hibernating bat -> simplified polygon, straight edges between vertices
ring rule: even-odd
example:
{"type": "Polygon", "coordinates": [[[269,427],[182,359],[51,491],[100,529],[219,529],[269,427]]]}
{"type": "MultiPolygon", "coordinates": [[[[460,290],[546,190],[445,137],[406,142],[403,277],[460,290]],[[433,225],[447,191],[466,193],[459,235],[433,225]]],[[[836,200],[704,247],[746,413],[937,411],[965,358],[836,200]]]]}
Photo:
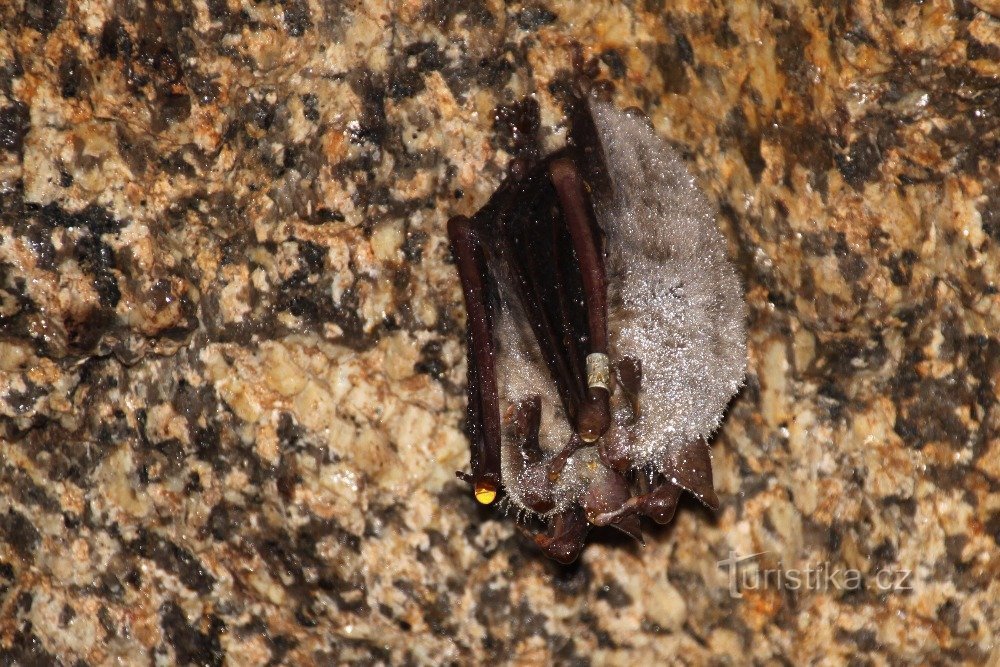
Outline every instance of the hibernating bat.
{"type": "Polygon", "coordinates": [[[533,539],[547,555],[566,564],[576,558],[592,525],[611,525],[641,540],[639,516],[669,523],[683,489],[708,506],[717,509],[707,440],[719,425],[726,406],[743,381],[746,361],[745,307],[740,284],[715,221],[715,211],[679,158],[638,114],[623,111],[594,94],[578,94],[568,102],[569,138],[566,147],[542,159],[515,159],[497,191],[473,217],[454,216],[447,226],[467,305],[468,397],[466,429],[471,445],[471,473],[460,473],[480,503],[490,504],[504,494],[520,518],[538,519],[548,526],[533,539]]]}

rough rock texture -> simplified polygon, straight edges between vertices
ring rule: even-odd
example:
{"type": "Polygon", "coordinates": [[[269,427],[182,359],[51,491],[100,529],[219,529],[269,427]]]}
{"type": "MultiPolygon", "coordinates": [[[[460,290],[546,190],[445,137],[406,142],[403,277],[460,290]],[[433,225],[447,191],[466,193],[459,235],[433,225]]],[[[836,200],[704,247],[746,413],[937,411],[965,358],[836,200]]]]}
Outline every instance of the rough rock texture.
{"type": "Polygon", "coordinates": [[[1000,660],[1000,294],[1000,21],[995,1],[914,2],[588,2],[228,0],[14,0],[0,3],[0,664],[197,663],[463,662],[660,663],[970,663],[1000,660]],[[610,537],[589,546],[576,566],[562,569],[527,550],[513,523],[478,508],[452,473],[468,464],[459,425],[463,403],[462,300],[444,239],[447,216],[476,211],[496,185],[518,139],[512,119],[528,94],[541,104],[540,126],[552,147],[563,139],[561,95],[574,64],[592,60],[600,77],[615,82],[619,106],[639,105],[685,157],[716,204],[749,293],[750,375],[713,446],[721,510],[714,516],[691,503],[641,547],[610,537]],[[746,568],[858,570],[864,585],[767,583],[731,593],[723,558],[761,552],[746,568]],[[902,587],[880,587],[879,573],[908,572],[902,587]]]}

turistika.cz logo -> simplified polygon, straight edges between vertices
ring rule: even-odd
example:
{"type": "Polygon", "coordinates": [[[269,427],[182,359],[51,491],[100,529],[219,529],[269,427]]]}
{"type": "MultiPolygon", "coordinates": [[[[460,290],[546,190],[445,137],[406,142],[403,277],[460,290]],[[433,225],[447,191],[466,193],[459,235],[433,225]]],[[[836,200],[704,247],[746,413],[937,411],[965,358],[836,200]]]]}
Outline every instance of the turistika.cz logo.
{"type": "Polygon", "coordinates": [[[770,552],[765,551],[741,556],[738,552],[730,551],[729,557],[718,562],[718,567],[727,571],[730,597],[743,598],[743,592],[767,589],[777,590],[818,592],[835,591],[849,591],[873,588],[880,592],[908,591],[912,589],[911,580],[912,573],[908,570],[884,568],[867,575],[859,570],[830,564],[825,562],[808,565],[804,568],[784,568],[779,561],[778,567],[763,567],[760,558],[770,552]]]}

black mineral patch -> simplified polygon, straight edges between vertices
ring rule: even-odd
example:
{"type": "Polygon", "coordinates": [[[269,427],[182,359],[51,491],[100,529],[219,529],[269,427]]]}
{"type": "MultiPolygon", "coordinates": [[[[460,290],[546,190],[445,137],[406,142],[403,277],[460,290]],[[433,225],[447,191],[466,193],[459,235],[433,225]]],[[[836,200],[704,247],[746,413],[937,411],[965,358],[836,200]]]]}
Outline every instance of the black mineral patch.
{"type": "Polygon", "coordinates": [[[226,541],[241,534],[247,518],[247,510],[222,500],[213,507],[208,520],[207,528],[212,537],[219,541],[226,541]]]}
{"type": "Polygon", "coordinates": [[[35,256],[38,267],[50,270],[54,268],[54,262],[56,255],[56,251],[51,239],[51,229],[37,223],[28,225],[24,237],[35,256]]]}
{"type": "Polygon", "coordinates": [[[63,51],[62,59],[59,66],[59,75],[60,93],[63,98],[73,98],[77,97],[84,87],[86,71],[75,50],[68,48],[63,51]]]}
{"type": "Polygon", "coordinates": [[[761,135],[759,131],[749,127],[746,116],[742,108],[734,107],[727,115],[725,122],[719,132],[730,141],[735,143],[754,181],[759,182],[762,173],[766,166],[761,150],[761,135]]]}
{"type": "Polygon", "coordinates": [[[811,72],[813,65],[807,54],[807,48],[811,40],[811,36],[794,13],[790,12],[783,27],[776,34],[776,42],[775,53],[780,67],[785,73],[788,78],[791,90],[803,97],[807,97],[811,84],[811,72]]]}
{"type": "Polygon", "coordinates": [[[414,371],[418,373],[425,373],[437,380],[441,380],[444,376],[446,369],[444,362],[441,358],[442,347],[439,341],[430,341],[421,348],[420,357],[414,367],[414,371]]]}
{"type": "Polygon", "coordinates": [[[986,522],[985,529],[987,533],[993,540],[996,545],[1000,547],[1000,512],[995,512],[990,515],[990,519],[986,522]]]}
{"type": "Polygon", "coordinates": [[[425,10],[428,21],[436,24],[443,28],[451,26],[463,18],[468,26],[480,26],[488,28],[493,27],[495,23],[495,19],[484,0],[430,0],[425,6],[425,10]]]}
{"type": "Polygon", "coordinates": [[[693,48],[690,42],[683,33],[678,33],[675,40],[676,49],[677,55],[681,61],[689,65],[694,65],[694,55],[693,48]]]}
{"type": "Polygon", "coordinates": [[[966,402],[953,379],[924,379],[919,385],[906,393],[910,394],[901,404],[902,408],[897,416],[895,430],[908,446],[918,448],[927,442],[940,441],[959,443],[965,442],[968,437],[968,429],[959,417],[959,407],[966,402]]]}
{"type": "Polygon", "coordinates": [[[97,236],[86,235],[79,240],[74,249],[74,254],[81,267],[90,272],[113,267],[115,262],[114,252],[111,247],[102,241],[97,236]]]}
{"type": "Polygon", "coordinates": [[[115,308],[118,304],[121,297],[121,292],[116,277],[111,271],[105,270],[99,270],[95,275],[93,281],[93,285],[98,294],[101,306],[108,308],[115,308]]]}
{"type": "Polygon", "coordinates": [[[131,37],[118,18],[111,18],[103,24],[99,45],[98,53],[103,58],[116,59],[120,57],[128,58],[132,55],[133,45],[131,37]]]}
{"type": "Polygon", "coordinates": [[[619,609],[630,606],[633,602],[632,598],[616,581],[609,581],[598,590],[596,597],[603,600],[607,601],[612,608],[619,609]]]}
{"type": "Polygon", "coordinates": [[[882,158],[878,147],[869,137],[861,137],[850,144],[846,154],[837,154],[835,158],[839,171],[846,182],[856,189],[860,189],[865,183],[874,179],[877,175],[882,158]]]}
{"type": "Polygon", "coordinates": [[[867,269],[867,262],[861,254],[850,249],[843,234],[844,233],[840,233],[834,247],[834,251],[837,257],[839,269],[847,282],[851,283],[856,281],[863,277],[867,269]]]}
{"type": "Polygon", "coordinates": [[[985,200],[979,207],[982,224],[984,232],[990,236],[995,243],[1000,243],[1000,185],[994,185],[987,189],[985,195],[985,200]]]}
{"type": "Polygon", "coordinates": [[[522,9],[517,13],[516,18],[518,26],[525,30],[536,30],[557,20],[558,16],[543,5],[530,5],[522,9]]]}
{"type": "Polygon", "coordinates": [[[30,116],[27,106],[16,100],[13,104],[0,109],[0,149],[17,153],[21,153],[23,146],[23,140],[30,127],[30,116]]]}
{"type": "Polygon", "coordinates": [[[157,118],[157,128],[162,128],[166,125],[181,122],[189,118],[191,111],[191,99],[189,95],[183,94],[165,93],[159,111],[157,118]]]}
{"type": "Polygon", "coordinates": [[[303,114],[306,119],[310,121],[315,122],[320,119],[319,106],[319,100],[317,95],[313,93],[307,93],[301,96],[304,109],[303,114]]]}
{"type": "Polygon", "coordinates": [[[141,529],[137,538],[127,544],[129,551],[142,558],[154,561],[163,570],[178,577],[182,584],[203,596],[210,592],[215,583],[215,579],[205,569],[198,559],[187,550],[149,531],[141,529]]]}
{"type": "Polygon", "coordinates": [[[6,513],[0,513],[0,536],[3,542],[10,546],[13,551],[25,562],[31,562],[35,551],[41,539],[40,534],[28,518],[13,509],[8,509],[6,513]]]}
{"type": "Polygon", "coordinates": [[[207,0],[207,4],[210,18],[214,21],[219,21],[228,18],[230,14],[228,6],[227,0],[207,0]]]}
{"type": "Polygon", "coordinates": [[[728,20],[724,19],[715,34],[713,40],[715,45],[722,49],[731,49],[739,44],[739,36],[733,32],[728,20]]]}
{"type": "Polygon", "coordinates": [[[362,106],[358,130],[352,133],[352,141],[359,143],[369,142],[380,145],[386,138],[387,129],[388,131],[385,109],[386,87],[382,77],[366,71],[358,71],[351,77],[350,82],[352,89],[361,98],[362,106]]]}
{"type": "Polygon", "coordinates": [[[657,45],[654,62],[663,79],[665,91],[677,94],[686,94],[690,89],[690,82],[682,51],[676,40],[672,43],[669,42],[657,45]]]}
{"type": "Polygon", "coordinates": [[[387,84],[387,95],[394,100],[399,100],[416,95],[424,89],[425,85],[423,76],[427,73],[441,70],[445,64],[445,59],[438,45],[432,42],[418,42],[409,46],[393,59],[389,69],[387,84]]]}
{"type": "Polygon", "coordinates": [[[619,79],[624,77],[627,72],[627,66],[619,51],[615,49],[610,49],[605,51],[601,55],[601,60],[609,68],[612,78],[619,79]]]}
{"type": "Polygon", "coordinates": [[[888,262],[888,266],[890,273],[890,279],[894,285],[903,287],[909,285],[912,279],[913,270],[913,266],[918,257],[916,253],[910,249],[906,249],[900,253],[895,253],[891,255],[888,262]]]}
{"type": "Polygon", "coordinates": [[[183,610],[173,602],[167,602],[160,609],[161,626],[168,641],[174,650],[177,664],[190,664],[202,666],[222,666],[225,655],[221,646],[220,636],[226,629],[225,623],[212,613],[204,621],[205,629],[189,624],[183,610]]]}
{"type": "Polygon", "coordinates": [[[767,140],[782,147],[786,158],[786,172],[783,177],[785,183],[790,183],[791,170],[796,165],[801,165],[806,171],[810,186],[825,195],[828,189],[827,171],[834,167],[834,156],[828,131],[820,125],[782,122],[769,129],[766,135],[767,140]]]}
{"type": "Polygon", "coordinates": [[[423,258],[423,248],[428,239],[427,233],[420,231],[407,233],[402,250],[407,261],[413,265],[419,265],[423,258]]]}
{"type": "Polygon", "coordinates": [[[48,228],[61,227],[68,228],[81,227],[96,235],[119,232],[129,221],[115,219],[113,215],[106,209],[96,204],[92,204],[78,212],[72,212],[60,207],[57,203],[53,202],[39,209],[35,207],[37,219],[48,228]]]}
{"type": "Polygon", "coordinates": [[[311,275],[319,274],[323,269],[327,252],[326,247],[307,240],[297,240],[299,255],[306,271],[311,275]]]}
{"type": "Polygon", "coordinates": [[[45,667],[58,665],[61,663],[54,656],[45,650],[41,641],[33,632],[32,624],[28,622],[21,628],[14,632],[11,644],[8,649],[5,645],[3,655],[4,665],[25,665],[45,667]]]}
{"type": "Polygon", "coordinates": [[[498,106],[494,111],[494,128],[497,146],[516,157],[531,158],[535,157],[537,153],[537,138],[540,125],[540,113],[539,106],[536,100],[529,96],[517,102],[498,106]]]}
{"type": "Polygon", "coordinates": [[[20,415],[25,414],[33,409],[38,399],[45,395],[47,391],[43,386],[28,382],[26,387],[23,391],[15,389],[8,391],[6,395],[5,401],[12,411],[16,414],[20,415]]]}
{"type": "Polygon", "coordinates": [[[284,20],[286,28],[289,34],[294,37],[300,37],[313,25],[310,16],[309,3],[305,0],[283,0],[282,5],[284,9],[284,20]]]}
{"type": "Polygon", "coordinates": [[[24,21],[26,25],[46,35],[52,32],[65,16],[66,8],[66,0],[25,0],[23,12],[24,21]]]}

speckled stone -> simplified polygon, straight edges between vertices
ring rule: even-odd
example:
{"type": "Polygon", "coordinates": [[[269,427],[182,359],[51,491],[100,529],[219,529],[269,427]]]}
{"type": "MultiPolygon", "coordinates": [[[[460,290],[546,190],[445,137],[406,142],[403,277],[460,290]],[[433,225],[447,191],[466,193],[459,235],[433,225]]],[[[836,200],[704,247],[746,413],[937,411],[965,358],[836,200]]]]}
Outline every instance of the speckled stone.
{"type": "Polygon", "coordinates": [[[1000,661],[1000,12],[993,0],[928,0],[918,3],[589,2],[228,0],[16,0],[0,3],[0,664],[558,663],[563,664],[983,664],[1000,661]],[[645,109],[659,133],[680,150],[714,202],[745,283],[751,313],[749,375],[712,447],[720,512],[684,504],[671,527],[649,530],[644,547],[601,533],[574,566],[562,569],[532,551],[511,520],[476,505],[452,474],[469,463],[460,425],[464,404],[464,312],[443,229],[448,216],[475,212],[498,184],[515,143],[509,110],[529,95],[539,102],[545,147],[565,140],[561,95],[575,68],[587,62],[616,87],[616,103],[645,109]],[[733,596],[721,559],[758,553],[758,567],[857,569],[865,579],[861,588],[764,586],[733,596]],[[872,582],[881,571],[909,572],[905,589],[883,591],[872,582]]]}

